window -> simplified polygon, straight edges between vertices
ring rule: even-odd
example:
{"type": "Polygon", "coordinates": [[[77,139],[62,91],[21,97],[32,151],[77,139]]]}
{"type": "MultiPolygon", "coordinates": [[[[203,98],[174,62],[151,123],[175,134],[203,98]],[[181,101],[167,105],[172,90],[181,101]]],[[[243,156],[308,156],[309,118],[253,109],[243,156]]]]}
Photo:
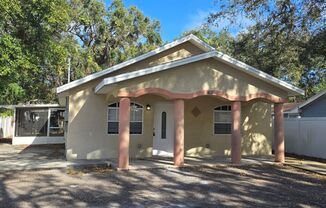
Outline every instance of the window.
{"type": "Polygon", "coordinates": [[[64,119],[65,111],[64,109],[42,108],[17,108],[16,111],[16,124],[17,122],[15,136],[60,136],[60,137],[64,136],[64,119]]]}
{"type": "Polygon", "coordinates": [[[231,132],[231,106],[229,105],[223,105],[225,106],[220,106],[215,108],[214,111],[214,134],[230,134],[231,132]]]}
{"type": "Polygon", "coordinates": [[[33,108],[22,108],[18,109],[17,107],[16,112],[16,124],[17,122],[16,136],[47,136],[48,114],[48,109],[44,108],[44,109],[37,108],[39,109],[33,108]]]}
{"type": "Polygon", "coordinates": [[[161,119],[162,119],[161,124],[161,139],[166,139],[166,116],[167,116],[166,112],[162,112],[161,119]]]}
{"type": "Polygon", "coordinates": [[[118,133],[119,123],[119,107],[118,103],[114,103],[108,106],[108,134],[116,134],[118,133]]]}
{"type": "Polygon", "coordinates": [[[50,112],[50,117],[49,134],[51,136],[64,136],[64,122],[65,110],[61,109],[51,109],[50,112]]]}
{"type": "MultiPolygon", "coordinates": [[[[132,102],[130,108],[131,106],[130,117],[130,134],[142,134],[143,114],[143,106],[140,105],[132,102]]],[[[113,103],[108,106],[108,134],[118,134],[119,132],[119,103],[113,103]]]]}
{"type": "Polygon", "coordinates": [[[143,111],[143,107],[140,105],[135,103],[131,103],[130,121],[130,134],[142,134],[142,129],[143,111]]]}

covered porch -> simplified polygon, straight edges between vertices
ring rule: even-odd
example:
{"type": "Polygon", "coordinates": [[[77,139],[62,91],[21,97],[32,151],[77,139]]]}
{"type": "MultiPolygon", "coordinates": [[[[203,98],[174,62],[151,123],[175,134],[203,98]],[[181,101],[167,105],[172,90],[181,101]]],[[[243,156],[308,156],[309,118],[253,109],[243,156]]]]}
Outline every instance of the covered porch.
{"type": "MultiPolygon", "coordinates": [[[[120,91],[117,95],[119,103],[118,153],[118,158],[117,165],[118,169],[129,169],[141,161],[142,164],[149,164],[153,161],[153,166],[159,165],[175,166],[179,167],[196,163],[209,164],[219,163],[219,162],[226,163],[239,164],[242,162],[248,162],[247,159],[242,160],[242,142],[244,136],[242,131],[245,120],[241,115],[246,105],[251,105],[257,102],[264,102],[269,104],[273,104],[275,113],[274,128],[274,141],[275,161],[284,163],[284,137],[282,103],[286,100],[266,94],[257,94],[246,97],[242,96],[229,96],[221,91],[211,90],[189,93],[175,93],[159,88],[148,88],[132,92],[120,91]],[[135,100],[140,100],[142,97],[152,95],[158,96],[171,103],[173,110],[173,131],[172,154],[172,158],[167,158],[154,156],[153,159],[137,160],[130,160],[130,109],[131,103],[135,100]],[[215,99],[217,103],[224,103],[230,106],[230,113],[231,117],[230,126],[230,156],[216,156],[208,158],[202,157],[188,157],[192,154],[189,149],[189,144],[185,150],[185,144],[187,141],[187,134],[193,134],[189,130],[192,126],[187,126],[187,121],[184,109],[188,107],[187,112],[194,114],[200,113],[201,110],[189,105],[201,99],[200,102],[208,102],[208,97],[213,103],[215,99]]],[[[204,149],[210,149],[209,144],[200,147],[204,149]]],[[[269,156],[263,158],[267,161],[271,161],[269,156]]],[[[246,112],[248,118],[251,112],[246,112]]],[[[204,131],[213,131],[208,129],[204,129],[204,131]]],[[[208,119],[214,119],[206,117],[208,119]]],[[[153,149],[155,148],[153,143],[153,149]]]]}

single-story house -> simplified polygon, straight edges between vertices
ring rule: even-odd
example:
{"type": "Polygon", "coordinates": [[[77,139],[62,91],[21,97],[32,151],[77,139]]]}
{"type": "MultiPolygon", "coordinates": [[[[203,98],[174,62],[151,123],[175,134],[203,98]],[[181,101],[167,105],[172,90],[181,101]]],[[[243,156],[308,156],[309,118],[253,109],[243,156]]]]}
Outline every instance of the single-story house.
{"type": "Polygon", "coordinates": [[[271,154],[272,127],[271,106],[275,108],[275,129],[276,161],[284,162],[284,137],[282,105],[287,101],[287,97],[303,94],[302,90],[218,51],[205,43],[194,35],[189,35],[142,55],[59,87],[57,91],[60,100],[67,100],[68,122],[66,138],[66,156],[68,160],[83,159],[97,159],[118,158],[118,168],[124,169],[128,168],[130,158],[150,157],[154,155],[173,156],[175,166],[181,166],[184,162],[184,156],[198,156],[231,155],[232,163],[240,163],[241,155],[262,155],[271,154]]]}
{"type": "Polygon", "coordinates": [[[286,118],[297,117],[326,117],[326,90],[325,90],[313,96],[304,102],[300,103],[294,103],[288,106],[290,107],[283,113],[289,116],[286,118]]]}
{"type": "Polygon", "coordinates": [[[299,110],[298,112],[298,107],[303,103],[301,102],[296,102],[292,103],[284,103],[283,106],[283,112],[284,118],[296,118],[300,117],[299,110]]]}
{"type": "Polygon", "coordinates": [[[61,106],[58,104],[21,104],[19,105],[4,106],[9,109],[12,109],[14,113],[13,117],[12,138],[12,145],[27,144],[56,144],[65,143],[64,136],[65,111],[65,107],[61,106]]]}

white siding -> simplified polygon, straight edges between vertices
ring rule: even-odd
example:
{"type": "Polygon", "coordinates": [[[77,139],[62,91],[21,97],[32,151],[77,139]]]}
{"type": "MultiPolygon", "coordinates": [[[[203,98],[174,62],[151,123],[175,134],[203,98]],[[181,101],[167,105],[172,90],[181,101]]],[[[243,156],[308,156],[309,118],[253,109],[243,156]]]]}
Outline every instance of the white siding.
{"type": "Polygon", "coordinates": [[[40,137],[30,136],[28,137],[14,137],[12,141],[12,144],[15,145],[22,145],[39,144],[64,144],[65,142],[64,137],[46,137],[48,136],[40,137]]]}
{"type": "Polygon", "coordinates": [[[13,117],[0,117],[0,138],[12,138],[13,134],[13,117]]]}
{"type": "Polygon", "coordinates": [[[285,134],[285,147],[287,153],[295,153],[295,154],[308,156],[326,159],[326,117],[319,118],[315,118],[311,117],[312,118],[287,118],[284,120],[285,134]]]}

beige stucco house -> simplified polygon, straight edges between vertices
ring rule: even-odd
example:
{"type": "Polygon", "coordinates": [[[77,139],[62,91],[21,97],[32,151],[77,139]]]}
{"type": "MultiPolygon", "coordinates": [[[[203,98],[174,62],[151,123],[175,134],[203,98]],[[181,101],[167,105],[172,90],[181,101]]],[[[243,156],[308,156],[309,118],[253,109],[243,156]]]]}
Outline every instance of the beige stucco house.
{"type": "Polygon", "coordinates": [[[271,154],[273,133],[272,127],[271,109],[274,105],[275,117],[275,142],[276,160],[282,162],[284,158],[284,147],[282,103],[286,102],[288,96],[303,94],[302,90],[237,60],[219,52],[193,35],[189,35],[143,55],[61,86],[57,90],[59,98],[67,100],[68,118],[67,134],[65,135],[67,160],[82,159],[95,159],[118,158],[120,168],[128,168],[129,158],[150,157],[154,155],[173,156],[175,165],[183,165],[183,156],[198,156],[231,155],[233,163],[239,163],[242,155],[262,155],[271,154]]]}

